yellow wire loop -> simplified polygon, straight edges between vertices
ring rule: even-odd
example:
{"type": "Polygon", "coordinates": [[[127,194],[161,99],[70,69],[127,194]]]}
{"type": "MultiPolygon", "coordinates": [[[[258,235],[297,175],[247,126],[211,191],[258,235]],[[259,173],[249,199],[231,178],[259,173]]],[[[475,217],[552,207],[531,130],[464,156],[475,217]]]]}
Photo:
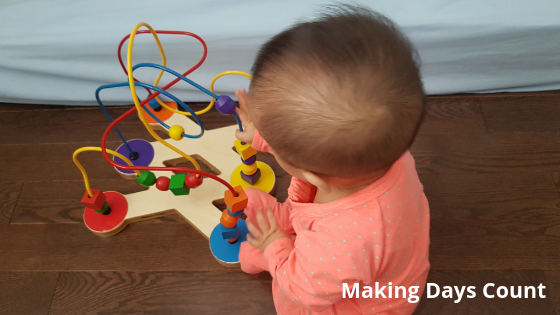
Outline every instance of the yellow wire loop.
{"type": "MultiPolygon", "coordinates": [[[[93,194],[90,187],[88,177],[86,171],[76,157],[82,152],[89,151],[95,151],[100,152],[102,151],[100,147],[82,147],[74,152],[73,156],[73,160],[75,164],[79,169],[83,175],[85,186],[89,196],[93,198],[93,194]]],[[[120,158],[124,161],[130,166],[134,166],[131,161],[121,154],[115,151],[106,148],[107,153],[114,155],[120,158]]],[[[133,171],[138,175],[140,175],[140,172],[136,170],[133,171]]]]}
{"type": "MultiPolygon", "coordinates": [[[[143,113],[143,110],[138,100],[132,70],[132,56],[134,39],[139,28],[144,26],[150,30],[157,44],[162,57],[162,63],[164,67],[166,63],[165,55],[157,34],[150,25],[144,22],[141,22],[135,26],[130,36],[128,45],[127,58],[128,79],[133,101],[137,109],[139,118],[153,138],[172,150],[184,157],[192,163],[197,170],[201,170],[199,164],[191,157],[185,153],[168,143],[156,134],[147,121],[143,113]]],[[[157,85],[164,71],[162,69],[154,85],[157,85]]],[[[199,177],[198,173],[196,177],[199,177]]]]}

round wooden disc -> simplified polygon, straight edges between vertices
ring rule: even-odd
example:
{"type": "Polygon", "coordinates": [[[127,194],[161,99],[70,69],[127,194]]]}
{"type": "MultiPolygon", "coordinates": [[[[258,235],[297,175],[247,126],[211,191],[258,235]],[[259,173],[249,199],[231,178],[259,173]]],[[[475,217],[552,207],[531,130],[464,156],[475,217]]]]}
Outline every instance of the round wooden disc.
{"type": "Polygon", "coordinates": [[[241,178],[241,169],[243,168],[244,164],[239,165],[233,172],[230,180],[230,184],[235,187],[241,185],[243,189],[250,187],[256,188],[270,194],[272,193],[275,186],[275,176],[274,172],[270,166],[263,162],[257,161],[257,166],[261,171],[261,176],[255,185],[251,185],[241,178]]]}
{"type": "MultiPolygon", "coordinates": [[[[164,108],[163,108],[158,112],[154,111],[150,106],[146,105],[144,108],[149,111],[162,121],[164,122],[170,118],[174,113],[164,108]]],[[[159,123],[155,120],[148,114],[144,113],[144,116],[148,122],[148,123],[152,124],[156,124],[159,125],[159,123]]],[[[174,109],[175,109],[179,108],[176,102],[164,102],[166,105],[174,109]]]]}
{"type": "Polygon", "coordinates": [[[222,237],[221,228],[221,224],[218,224],[211,233],[209,242],[211,251],[214,256],[218,261],[222,265],[230,267],[234,267],[238,266],[239,262],[239,257],[240,245],[242,242],[247,240],[248,229],[244,220],[239,220],[237,224],[239,232],[239,239],[234,244],[230,244],[227,240],[222,237]]]}
{"type": "MultiPolygon", "coordinates": [[[[155,155],[154,149],[151,143],[145,140],[141,139],[135,139],[127,141],[133,151],[138,153],[139,157],[135,160],[130,160],[134,166],[149,166],[152,162],[155,155]]],[[[124,175],[131,175],[130,178],[135,179],[137,174],[132,170],[125,170],[114,167],[118,172],[124,175]]],[[[116,151],[126,157],[129,157],[129,151],[124,143],[118,147],[116,151]]],[[[117,156],[113,156],[113,161],[122,165],[129,165],[117,156]]]]}
{"type": "Polygon", "coordinates": [[[98,234],[101,233],[110,233],[119,228],[123,223],[128,212],[128,203],[125,196],[117,192],[105,192],[107,202],[108,202],[111,212],[107,215],[98,213],[92,208],[86,208],[84,214],[84,222],[89,229],[98,234]]]}

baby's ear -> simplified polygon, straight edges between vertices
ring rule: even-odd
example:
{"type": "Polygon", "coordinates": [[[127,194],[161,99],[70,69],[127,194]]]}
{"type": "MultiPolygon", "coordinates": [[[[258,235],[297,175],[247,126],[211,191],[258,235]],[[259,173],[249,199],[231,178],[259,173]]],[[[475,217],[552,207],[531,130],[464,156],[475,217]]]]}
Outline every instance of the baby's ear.
{"type": "Polygon", "coordinates": [[[302,170],[302,175],[306,181],[329,194],[331,187],[328,182],[329,178],[328,176],[315,173],[310,171],[302,170]]]}

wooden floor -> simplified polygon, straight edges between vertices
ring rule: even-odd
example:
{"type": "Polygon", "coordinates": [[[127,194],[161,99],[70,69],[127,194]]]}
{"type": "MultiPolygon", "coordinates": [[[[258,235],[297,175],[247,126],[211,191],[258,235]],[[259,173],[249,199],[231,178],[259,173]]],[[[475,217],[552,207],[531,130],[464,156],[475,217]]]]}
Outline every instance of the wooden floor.
{"type": "MultiPolygon", "coordinates": [[[[216,262],[209,251],[208,241],[178,215],[133,224],[114,237],[101,238],[89,232],[82,222],[83,208],[79,201],[84,190],[80,173],[71,160],[72,151],[82,146],[97,145],[108,122],[98,108],[2,104],[0,110],[0,314],[272,314],[271,279],[268,274],[248,275],[236,269],[227,269],[216,262]]],[[[431,207],[431,269],[428,281],[443,286],[475,285],[477,296],[454,304],[453,299],[422,299],[415,314],[560,314],[560,92],[531,94],[470,95],[430,97],[428,116],[411,150],[431,207]],[[499,285],[546,285],[546,299],[487,299],[482,296],[482,286],[489,282],[499,285]]],[[[143,189],[136,182],[123,180],[97,153],[87,153],[81,158],[95,188],[129,193],[143,189]]],[[[128,138],[152,139],[136,119],[129,118],[119,126],[128,138]]],[[[260,154],[260,158],[273,165],[279,178],[276,194],[279,199],[285,200],[289,178],[268,155],[260,154]]],[[[231,124],[233,119],[212,112],[201,117],[209,129],[231,124]]],[[[108,146],[113,149],[120,144],[114,133],[108,146]]],[[[123,114],[129,107],[110,109],[113,115],[123,114]]]]}

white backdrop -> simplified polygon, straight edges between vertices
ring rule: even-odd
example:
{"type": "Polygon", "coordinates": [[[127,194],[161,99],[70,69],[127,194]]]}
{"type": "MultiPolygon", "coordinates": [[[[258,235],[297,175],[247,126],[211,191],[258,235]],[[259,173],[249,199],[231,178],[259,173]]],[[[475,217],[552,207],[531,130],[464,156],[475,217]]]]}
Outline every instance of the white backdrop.
{"type": "MultiPolygon", "coordinates": [[[[257,51],[262,43],[299,19],[310,17],[325,1],[286,0],[280,1],[230,1],[210,0],[204,1],[170,0],[151,1],[141,0],[59,0],[53,1],[31,0],[2,0],[0,7],[0,102],[87,105],[95,104],[94,92],[99,85],[127,81],[116,57],[118,43],[139,21],[147,22],[156,29],[189,31],[200,35],[208,44],[209,52],[206,63],[189,77],[207,88],[215,75],[226,70],[249,71],[257,51]]],[[[443,94],[465,92],[526,91],[560,89],[560,1],[552,0],[516,1],[500,0],[372,0],[358,2],[386,14],[396,22],[418,48],[423,63],[422,72],[426,90],[430,94],[443,94]]],[[[161,39],[168,58],[168,66],[181,73],[197,62],[203,50],[195,39],[174,35],[162,35],[161,39]]],[[[133,63],[146,62],[160,63],[160,58],[151,35],[139,35],[136,40],[133,63]]],[[[178,83],[170,92],[186,101],[206,101],[209,97],[184,83],[178,83]]],[[[248,86],[248,80],[242,77],[226,77],[219,80],[216,87],[218,93],[232,93],[235,89],[248,86]]],[[[108,104],[131,104],[128,87],[102,92],[102,99],[108,104]]],[[[152,84],[158,71],[145,68],[135,72],[135,77],[152,84]]],[[[174,78],[166,75],[163,84],[174,78]]]]}

